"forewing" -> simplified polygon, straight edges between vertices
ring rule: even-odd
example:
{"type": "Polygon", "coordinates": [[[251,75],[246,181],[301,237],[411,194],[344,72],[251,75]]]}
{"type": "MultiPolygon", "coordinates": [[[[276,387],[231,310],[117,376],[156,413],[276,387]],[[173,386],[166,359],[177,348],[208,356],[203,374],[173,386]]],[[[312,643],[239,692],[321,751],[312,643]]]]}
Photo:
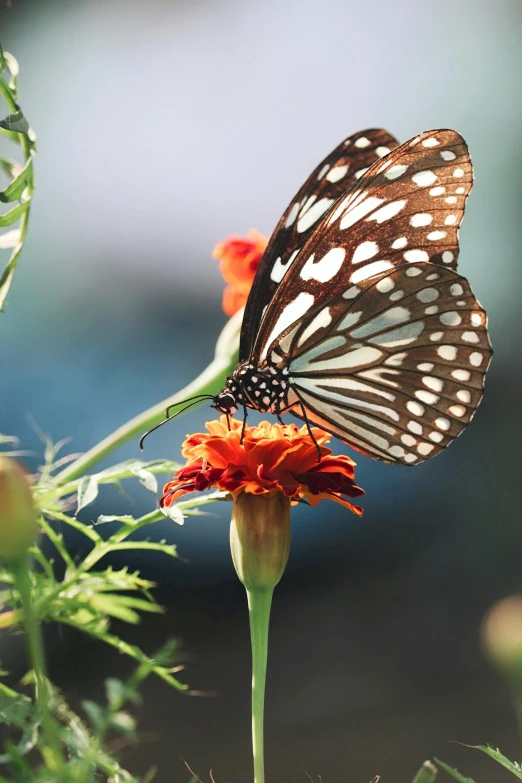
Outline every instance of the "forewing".
{"type": "Polygon", "coordinates": [[[460,135],[452,130],[431,130],[405,143],[374,164],[325,214],[296,258],[276,291],[262,322],[253,352],[254,361],[262,363],[271,349],[271,345],[295,322],[323,301],[346,289],[349,283],[358,284],[375,275],[409,263],[429,262],[452,269],[456,267],[458,252],[458,229],[463,217],[465,202],[472,185],[472,167],[466,144],[460,135]]]}
{"type": "Polygon", "coordinates": [[[245,309],[241,334],[240,359],[248,358],[263,315],[264,309],[272,299],[277,288],[300,250],[312,234],[318,222],[327,210],[342,195],[378,160],[385,156],[398,145],[397,140],[383,129],[370,129],[353,135],[341,142],[314,170],[287,207],[271,237],[258,269],[245,309]]]}
{"type": "Polygon", "coordinates": [[[472,417],[482,397],[484,379],[491,355],[486,314],[474,296],[466,279],[452,270],[429,263],[402,265],[347,289],[313,311],[281,341],[276,350],[287,355],[290,385],[295,392],[293,413],[322,427],[357,449],[377,459],[404,464],[416,464],[438,453],[460,434],[472,417]]]}

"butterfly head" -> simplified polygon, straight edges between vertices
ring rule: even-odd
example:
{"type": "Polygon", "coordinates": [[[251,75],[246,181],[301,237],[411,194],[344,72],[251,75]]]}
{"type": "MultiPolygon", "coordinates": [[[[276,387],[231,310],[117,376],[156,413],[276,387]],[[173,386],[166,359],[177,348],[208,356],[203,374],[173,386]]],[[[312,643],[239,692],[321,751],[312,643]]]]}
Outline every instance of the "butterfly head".
{"type": "Polygon", "coordinates": [[[210,406],[221,413],[228,415],[234,414],[237,410],[237,399],[233,393],[226,388],[213,398],[213,404],[210,406]]]}

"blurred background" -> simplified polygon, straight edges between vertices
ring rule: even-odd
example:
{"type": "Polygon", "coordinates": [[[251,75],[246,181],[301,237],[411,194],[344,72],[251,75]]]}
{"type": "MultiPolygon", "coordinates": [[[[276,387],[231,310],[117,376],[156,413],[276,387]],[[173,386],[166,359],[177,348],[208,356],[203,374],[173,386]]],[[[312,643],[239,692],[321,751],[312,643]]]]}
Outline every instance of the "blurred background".
{"type": "MultiPolygon", "coordinates": [[[[377,773],[390,783],[407,780],[423,760],[436,754],[481,780],[503,779],[494,766],[448,741],[497,744],[511,758],[521,754],[508,693],[486,663],[479,642],[479,621],[495,600],[522,589],[521,484],[519,474],[522,374],[520,357],[522,98],[520,87],[522,5],[519,0],[352,2],[337,0],[146,0],[0,0],[0,40],[20,60],[20,103],[38,137],[35,198],[29,236],[0,327],[0,432],[19,435],[23,447],[41,455],[38,427],[55,440],[71,437],[70,451],[84,451],[130,417],[182,387],[210,362],[216,337],[226,320],[221,310],[222,281],[210,253],[215,242],[253,226],[269,235],[287,202],[319,160],[345,136],[366,127],[385,127],[402,141],[430,127],[455,127],[469,143],[477,177],[461,233],[460,269],[489,313],[494,356],[483,404],[466,433],[441,456],[412,470],[379,464],[358,455],[358,481],[367,491],[363,521],[333,504],[294,511],[292,556],[274,604],[267,699],[267,774],[272,783],[322,778],[327,783],[370,780],[377,773]]],[[[172,635],[182,639],[189,685],[215,695],[185,698],[150,679],[139,715],[142,743],[126,752],[125,763],[140,775],[154,762],[159,763],[158,783],[188,780],[181,756],[203,778],[211,768],[218,783],[250,778],[249,649],[246,603],[228,552],[228,508],[219,506],[214,516],[190,518],[182,529],[167,520],[155,532],[178,546],[184,562],[155,558],[126,561],[160,583],[158,597],[170,610],[122,633],[151,652],[172,635]]],[[[126,661],[85,640],[62,634],[55,637],[50,673],[72,699],[101,696],[103,677],[122,675],[126,661]]],[[[211,418],[209,409],[199,409],[148,439],[145,458],[178,458],[181,439],[211,418]]],[[[144,513],[152,507],[150,495],[137,491],[128,498],[106,492],[82,517],[88,522],[100,513],[144,513]]],[[[138,443],[130,443],[116,458],[139,457],[138,443]]]]}

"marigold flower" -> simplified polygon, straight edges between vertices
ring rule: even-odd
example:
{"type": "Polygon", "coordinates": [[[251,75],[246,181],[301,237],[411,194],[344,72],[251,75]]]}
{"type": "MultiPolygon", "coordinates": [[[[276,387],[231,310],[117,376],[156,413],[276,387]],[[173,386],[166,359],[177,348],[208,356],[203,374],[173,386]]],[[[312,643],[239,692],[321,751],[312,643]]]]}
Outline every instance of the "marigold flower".
{"type": "Polygon", "coordinates": [[[188,492],[202,491],[212,487],[230,492],[235,499],[241,493],[256,495],[281,492],[293,503],[304,498],[314,507],[323,499],[330,499],[346,507],[359,516],[363,513],[361,508],[346,499],[361,496],[365,492],[355,484],[355,463],[347,456],[333,456],[331,450],[324,445],[332,435],[314,427],[312,431],[321,453],[319,462],[316,446],[305,425],[299,428],[296,424],[283,425],[264,422],[252,427],[247,426],[241,443],[242,422],[230,419],[230,428],[225,415],[206,424],[208,432],[189,435],[183,444],[182,454],[188,461],[164,487],[161,506],[168,506],[188,492]]]}
{"type": "Polygon", "coordinates": [[[267,238],[262,234],[254,229],[250,229],[245,237],[237,235],[232,235],[215,246],[212,254],[215,259],[220,261],[220,270],[225,280],[228,284],[223,293],[223,309],[227,315],[232,316],[245,305],[249,293],[259,264],[267,245],[267,238]]]}

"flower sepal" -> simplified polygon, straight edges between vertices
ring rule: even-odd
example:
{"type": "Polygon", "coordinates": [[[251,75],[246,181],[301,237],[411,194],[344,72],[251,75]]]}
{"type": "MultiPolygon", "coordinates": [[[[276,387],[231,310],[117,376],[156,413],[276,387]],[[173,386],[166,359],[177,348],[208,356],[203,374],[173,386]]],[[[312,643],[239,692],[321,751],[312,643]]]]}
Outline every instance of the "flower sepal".
{"type": "Polygon", "coordinates": [[[248,591],[266,590],[272,591],[283,575],[288,559],[290,544],[290,499],[279,491],[263,494],[253,494],[242,492],[235,495],[230,529],[230,542],[233,561],[237,575],[248,591]]]}

